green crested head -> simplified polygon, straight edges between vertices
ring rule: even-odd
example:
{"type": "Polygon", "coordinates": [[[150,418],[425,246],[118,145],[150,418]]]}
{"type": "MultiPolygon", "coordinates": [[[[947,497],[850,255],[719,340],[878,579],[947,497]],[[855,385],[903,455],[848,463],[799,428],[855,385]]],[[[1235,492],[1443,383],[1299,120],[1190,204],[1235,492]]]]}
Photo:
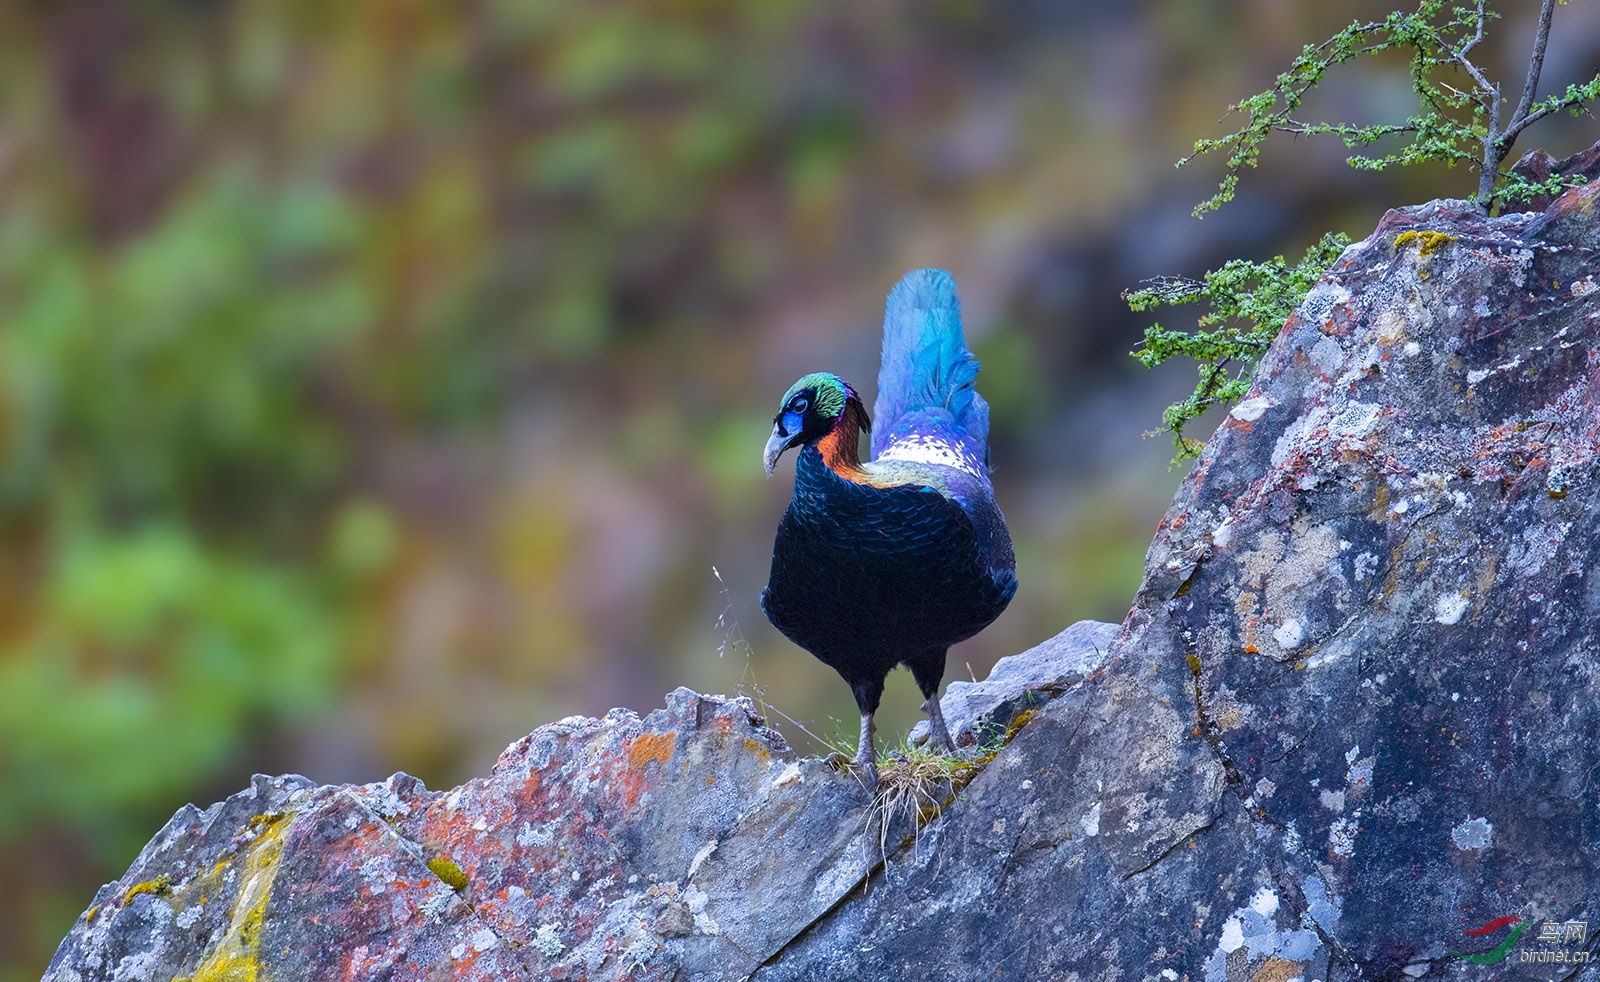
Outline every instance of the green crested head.
{"type": "Polygon", "coordinates": [[[799,400],[803,413],[806,399],[824,417],[836,419],[842,414],[847,398],[855,394],[847,383],[832,373],[816,372],[804,376],[795,382],[785,394],[781,402],[780,417],[799,400]]]}
{"type": "Polygon", "coordinates": [[[853,405],[860,429],[870,428],[865,409],[855,391],[842,379],[830,373],[819,372],[805,375],[794,383],[784,395],[773,421],[773,430],[764,452],[764,469],[769,476],[778,459],[784,451],[794,446],[812,443],[834,429],[849,408],[853,405]]]}

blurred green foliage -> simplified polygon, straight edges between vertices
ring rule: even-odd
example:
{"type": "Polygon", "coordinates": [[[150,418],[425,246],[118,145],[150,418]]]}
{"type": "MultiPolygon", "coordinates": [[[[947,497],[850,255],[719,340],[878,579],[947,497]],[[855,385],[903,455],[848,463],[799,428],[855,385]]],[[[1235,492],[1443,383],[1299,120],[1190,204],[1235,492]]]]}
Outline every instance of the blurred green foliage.
{"type": "Polygon", "coordinates": [[[378,299],[370,284],[340,267],[361,234],[360,217],[326,188],[271,189],[241,166],[225,166],[185,192],[145,234],[102,252],[35,209],[15,208],[0,219],[0,294],[6,297],[6,330],[0,333],[0,398],[6,430],[0,454],[0,520],[18,536],[4,563],[23,594],[12,599],[8,649],[0,659],[1,839],[43,820],[92,829],[124,809],[164,803],[238,755],[253,726],[287,723],[327,707],[352,657],[347,613],[338,609],[348,580],[383,563],[381,534],[325,517],[351,456],[347,435],[317,411],[314,387],[319,370],[368,331],[378,299]]]}
{"type": "MultiPolygon", "coordinates": [[[[0,836],[13,837],[35,824],[48,823],[100,833],[119,811],[162,804],[235,755],[252,726],[293,721],[326,707],[342,666],[340,622],[317,592],[291,572],[209,551],[184,530],[167,525],[146,525],[132,532],[74,530],[71,541],[55,549],[51,568],[38,591],[38,627],[0,657],[0,743],[7,748],[0,783],[0,836]]],[[[121,855],[128,842],[106,842],[108,853],[121,855]]]]}
{"type": "Polygon", "coordinates": [[[273,194],[242,173],[222,173],[186,193],[158,225],[104,256],[42,215],[16,210],[0,219],[0,289],[7,299],[7,330],[0,336],[1,394],[7,427],[0,505],[8,516],[49,512],[60,521],[205,514],[221,503],[235,517],[283,523],[328,492],[348,453],[340,432],[326,425],[310,401],[313,376],[327,354],[349,346],[370,322],[377,302],[372,286],[334,266],[356,243],[356,217],[325,189],[293,189],[273,194]]]}

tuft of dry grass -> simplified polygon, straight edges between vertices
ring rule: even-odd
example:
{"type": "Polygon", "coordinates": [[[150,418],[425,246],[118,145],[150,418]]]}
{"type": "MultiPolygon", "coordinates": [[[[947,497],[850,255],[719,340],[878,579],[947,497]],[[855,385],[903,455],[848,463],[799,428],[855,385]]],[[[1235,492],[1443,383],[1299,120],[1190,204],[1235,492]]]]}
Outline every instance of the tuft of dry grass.
{"type": "Polygon", "coordinates": [[[982,736],[978,745],[951,756],[927,743],[892,753],[879,763],[879,779],[869,817],[870,825],[876,826],[881,857],[887,862],[889,840],[895,831],[903,830],[893,852],[919,845],[922,831],[956,801],[966,786],[982,772],[1042,708],[1031,705],[1013,717],[1004,727],[993,727],[982,736]]]}
{"type": "Polygon", "coordinates": [[[994,756],[992,751],[971,759],[955,756],[923,746],[892,754],[879,765],[879,782],[874,794],[873,808],[882,848],[897,819],[908,819],[913,825],[910,835],[915,836],[947,808],[965,787],[994,756]]]}

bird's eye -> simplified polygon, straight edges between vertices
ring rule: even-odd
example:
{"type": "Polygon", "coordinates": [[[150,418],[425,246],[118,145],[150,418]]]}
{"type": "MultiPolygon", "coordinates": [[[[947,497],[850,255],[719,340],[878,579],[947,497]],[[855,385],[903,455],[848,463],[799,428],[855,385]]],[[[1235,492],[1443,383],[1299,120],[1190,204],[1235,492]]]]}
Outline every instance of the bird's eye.
{"type": "Polygon", "coordinates": [[[804,396],[800,396],[791,401],[790,407],[791,411],[798,413],[804,413],[808,406],[808,401],[804,396]]]}

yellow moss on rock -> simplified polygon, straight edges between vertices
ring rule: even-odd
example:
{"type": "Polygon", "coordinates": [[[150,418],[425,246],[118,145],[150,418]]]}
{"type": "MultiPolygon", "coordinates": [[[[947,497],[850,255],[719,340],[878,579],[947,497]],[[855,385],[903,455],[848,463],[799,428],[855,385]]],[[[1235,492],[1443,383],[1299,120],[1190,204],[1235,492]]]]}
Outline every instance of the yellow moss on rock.
{"type": "Polygon", "coordinates": [[[220,940],[208,950],[190,975],[175,978],[172,982],[257,982],[262,975],[258,955],[264,918],[282,854],[283,836],[291,816],[275,815],[254,817],[250,824],[258,836],[239,860],[240,888],[233,905],[228,925],[220,940]]]}
{"type": "Polygon", "coordinates": [[[1018,732],[1028,724],[1039,713],[1037,708],[1029,708],[1021,711],[1011,720],[1007,727],[1003,741],[1008,744],[1014,739],[1018,732]]]}
{"type": "Polygon", "coordinates": [[[428,868],[446,884],[458,891],[466,888],[469,882],[467,877],[458,864],[446,857],[437,857],[427,862],[428,868]]]}
{"type": "Polygon", "coordinates": [[[1422,230],[1408,230],[1396,236],[1395,247],[1396,253],[1412,242],[1417,243],[1419,255],[1425,257],[1430,255],[1447,244],[1458,240],[1458,236],[1436,231],[1422,230]]]}
{"type": "Polygon", "coordinates": [[[147,893],[158,897],[167,895],[171,890],[171,877],[165,873],[155,878],[133,885],[124,895],[120,905],[124,906],[136,896],[147,893]]]}

